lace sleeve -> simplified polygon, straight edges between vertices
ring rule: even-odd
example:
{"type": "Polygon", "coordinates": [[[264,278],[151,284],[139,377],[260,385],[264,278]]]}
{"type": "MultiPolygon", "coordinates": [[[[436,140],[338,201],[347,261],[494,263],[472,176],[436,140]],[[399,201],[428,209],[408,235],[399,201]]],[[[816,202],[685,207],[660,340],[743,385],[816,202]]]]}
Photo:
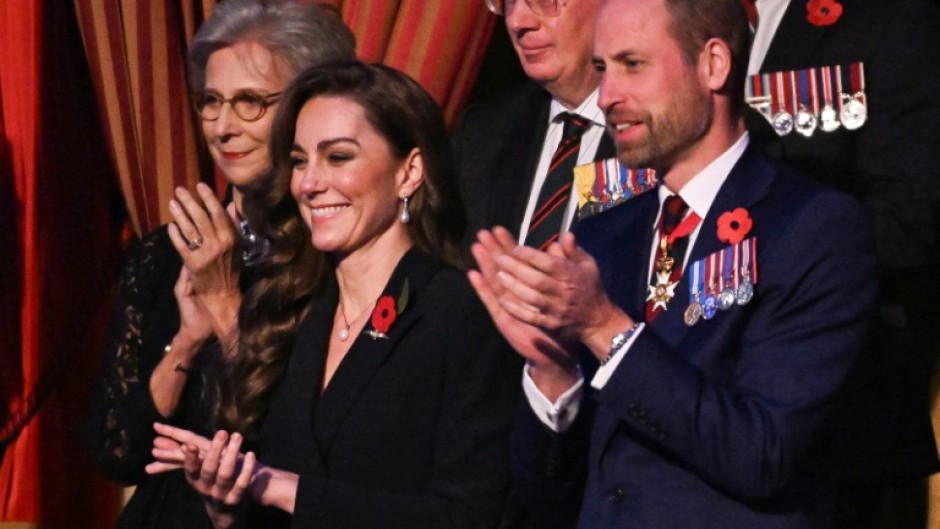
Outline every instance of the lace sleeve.
{"type": "MultiPolygon", "coordinates": [[[[181,261],[168,237],[166,228],[162,227],[138,242],[129,252],[122,266],[114,311],[112,315],[108,348],[104,356],[99,385],[85,429],[85,439],[101,470],[111,478],[124,483],[135,483],[144,476],[144,466],[151,461],[153,434],[152,423],[156,420],[169,421],[160,416],[153,403],[149,388],[150,375],[162,357],[165,345],[169,343],[179,327],[179,314],[172,290],[181,266],[181,261]]],[[[185,412],[182,399],[176,416],[185,412]]]]}

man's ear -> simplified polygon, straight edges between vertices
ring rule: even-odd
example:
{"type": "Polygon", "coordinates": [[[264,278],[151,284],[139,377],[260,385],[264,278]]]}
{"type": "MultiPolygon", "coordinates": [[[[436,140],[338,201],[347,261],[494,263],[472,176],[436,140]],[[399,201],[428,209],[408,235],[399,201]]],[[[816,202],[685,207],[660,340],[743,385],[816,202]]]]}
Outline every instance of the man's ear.
{"type": "Polygon", "coordinates": [[[730,79],[733,66],[731,50],[725,41],[717,38],[711,38],[706,43],[699,57],[698,71],[702,84],[714,92],[720,92],[725,89],[730,79]]]}

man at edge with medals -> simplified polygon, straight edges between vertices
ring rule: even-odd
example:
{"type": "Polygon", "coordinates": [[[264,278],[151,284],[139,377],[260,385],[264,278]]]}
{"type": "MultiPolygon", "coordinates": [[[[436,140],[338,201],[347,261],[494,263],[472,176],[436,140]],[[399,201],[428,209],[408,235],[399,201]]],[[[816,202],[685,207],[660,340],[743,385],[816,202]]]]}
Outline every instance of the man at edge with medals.
{"type": "Polygon", "coordinates": [[[595,22],[594,63],[602,77],[598,99],[623,164],[656,169],[661,186],[583,221],[544,252],[518,245],[507,230],[480,231],[472,250],[480,268],[468,275],[502,333],[527,362],[522,385],[529,403],[519,407],[513,439],[513,474],[520,498],[540,519],[541,527],[624,528],[672,527],[729,529],[833,527],[836,495],[831,478],[835,432],[842,426],[845,397],[850,392],[876,300],[875,257],[867,222],[857,202],[769,159],[747,136],[742,117],[747,41],[745,13],[738,0],[606,0],[595,22]]]}

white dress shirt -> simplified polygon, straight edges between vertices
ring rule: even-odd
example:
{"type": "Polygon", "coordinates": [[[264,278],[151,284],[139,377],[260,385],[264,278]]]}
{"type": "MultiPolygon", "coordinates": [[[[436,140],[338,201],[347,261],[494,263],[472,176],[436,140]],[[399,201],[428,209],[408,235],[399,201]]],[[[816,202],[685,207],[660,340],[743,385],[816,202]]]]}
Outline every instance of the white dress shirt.
{"type": "MultiPolygon", "coordinates": [[[[678,193],[689,207],[689,213],[694,212],[702,219],[706,218],[719,190],[733,167],[741,157],[749,142],[749,136],[746,131],[731,147],[692,178],[678,193]]],[[[583,392],[583,378],[563,394],[553,403],[540,392],[530,376],[527,365],[523,372],[523,390],[536,416],[545,424],[556,432],[563,432],[571,425],[578,413],[583,392]]],[[[602,389],[645,327],[645,323],[639,323],[637,330],[625,344],[615,352],[609,361],[598,369],[591,381],[591,386],[598,390],[602,389]]],[[[654,232],[646,278],[651,276],[657,247],[659,218],[664,200],[673,193],[661,184],[658,188],[660,211],[651,228],[654,232]]],[[[688,248],[683,259],[683,274],[685,273],[691,252],[702,226],[701,221],[689,236],[688,248]]]]}
{"type": "MultiPolygon", "coordinates": [[[[578,165],[594,161],[597,150],[604,133],[606,122],[602,111],[597,105],[598,92],[596,88],[578,107],[569,110],[553,97],[550,107],[548,128],[543,145],[520,231],[519,243],[524,244],[532,216],[538,204],[539,193],[545,180],[554,154],[562,138],[563,130],[563,122],[556,120],[561,113],[572,112],[590,121],[590,126],[582,135],[577,161],[578,165]]],[[[559,234],[568,231],[577,208],[578,199],[576,195],[576,187],[572,186],[571,194],[559,234]]]]}

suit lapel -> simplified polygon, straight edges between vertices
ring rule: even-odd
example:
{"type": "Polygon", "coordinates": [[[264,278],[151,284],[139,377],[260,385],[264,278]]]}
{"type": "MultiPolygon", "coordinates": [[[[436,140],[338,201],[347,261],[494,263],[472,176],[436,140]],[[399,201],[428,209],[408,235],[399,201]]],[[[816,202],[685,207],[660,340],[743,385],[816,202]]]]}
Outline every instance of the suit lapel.
{"type": "MultiPolygon", "coordinates": [[[[405,308],[392,323],[387,333],[387,338],[373,338],[364,332],[357,337],[326,388],[320,396],[319,403],[315,410],[314,428],[321,454],[326,457],[341,425],[372,378],[394,351],[398,343],[421,318],[422,314],[414,305],[420,293],[440,266],[437,262],[422,254],[413,248],[401,260],[392,275],[382,295],[390,295],[397,300],[407,286],[409,301],[405,308]]],[[[368,321],[365,330],[373,329],[368,321]]]]}
{"type": "Polygon", "coordinates": [[[604,131],[597,149],[594,159],[594,161],[600,161],[615,157],[616,155],[616,149],[613,141],[609,134],[604,131]]]}
{"type": "Polygon", "coordinates": [[[513,164],[513,173],[506,178],[507,189],[503,196],[506,200],[510,200],[512,215],[510,224],[506,227],[518,238],[536,172],[548,127],[550,105],[551,99],[547,92],[541,90],[537,97],[532,98],[532,103],[521,116],[523,126],[519,130],[519,142],[525,142],[519,152],[526,155],[515,157],[517,162],[513,164]]]}
{"type": "Polygon", "coordinates": [[[684,324],[684,312],[690,303],[689,292],[689,269],[693,263],[725,248],[728,244],[718,239],[717,232],[717,220],[723,213],[739,208],[749,209],[768,193],[773,178],[774,170],[756,144],[752,142],[732,169],[713,202],[693,246],[689,250],[689,258],[676,289],[674,298],[670,301],[668,310],[653,322],[652,327],[656,329],[657,334],[674,346],[679,344],[691,328],[684,324]]]}
{"type": "Polygon", "coordinates": [[[291,439],[296,449],[292,452],[300,455],[299,468],[309,473],[317,474],[322,472],[323,463],[319,451],[311,449],[316,445],[313,422],[313,410],[317,409],[326,353],[333,320],[333,316],[338,299],[338,288],[332,274],[323,294],[314,300],[310,311],[300,327],[287,370],[287,379],[288,387],[285,394],[289,396],[286,416],[290,417],[291,439]]]}
{"type": "Polygon", "coordinates": [[[829,28],[812,25],[807,19],[807,13],[804,0],[792,0],[788,6],[771,42],[764,60],[760,68],[760,72],[773,72],[807,67],[812,60],[821,40],[827,32],[829,28]]]}

